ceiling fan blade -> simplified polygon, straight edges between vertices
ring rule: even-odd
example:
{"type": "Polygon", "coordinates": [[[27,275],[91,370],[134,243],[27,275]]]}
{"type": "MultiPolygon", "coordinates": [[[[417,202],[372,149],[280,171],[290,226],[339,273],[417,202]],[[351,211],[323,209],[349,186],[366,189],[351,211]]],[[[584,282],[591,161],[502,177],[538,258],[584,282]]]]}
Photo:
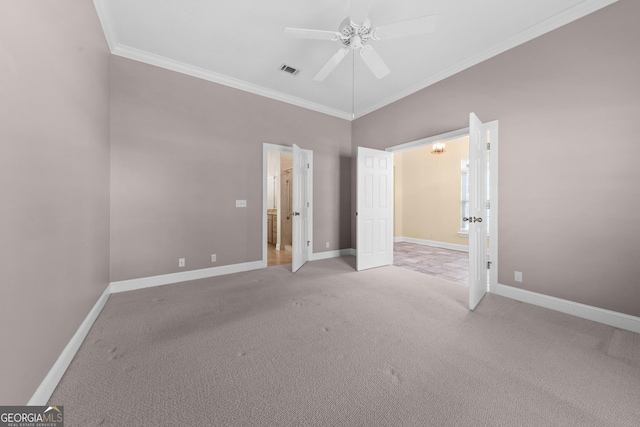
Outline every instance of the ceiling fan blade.
{"type": "Polygon", "coordinates": [[[323,81],[343,59],[347,56],[349,52],[349,48],[340,48],[329,60],[318,72],[314,77],[313,80],[318,81],[323,81]]]}
{"type": "Polygon", "coordinates": [[[308,29],[292,28],[288,27],[283,30],[283,34],[290,37],[299,38],[309,39],[324,40],[335,41],[340,39],[342,35],[340,33],[333,31],[316,30],[308,29]]]}
{"type": "Polygon", "coordinates": [[[368,45],[361,48],[360,53],[361,57],[376,77],[376,78],[381,79],[390,73],[389,69],[382,59],[372,46],[368,45]]]}
{"type": "Polygon", "coordinates": [[[350,17],[350,21],[356,26],[362,26],[367,19],[370,7],[371,0],[351,0],[350,17]]]}
{"type": "Polygon", "coordinates": [[[373,40],[382,40],[400,37],[413,36],[425,34],[435,31],[437,24],[437,15],[430,15],[386,25],[378,27],[371,31],[373,40]]]}

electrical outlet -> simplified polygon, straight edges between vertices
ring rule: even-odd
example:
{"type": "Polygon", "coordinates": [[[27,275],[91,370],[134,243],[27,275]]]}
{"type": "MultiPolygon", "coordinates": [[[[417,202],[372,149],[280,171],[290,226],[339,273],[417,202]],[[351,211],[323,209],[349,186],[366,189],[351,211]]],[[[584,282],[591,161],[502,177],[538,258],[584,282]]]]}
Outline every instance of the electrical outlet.
{"type": "Polygon", "coordinates": [[[326,244],[326,248],[330,248],[330,242],[327,241],[326,244]]]}
{"type": "Polygon", "coordinates": [[[523,282],[523,273],[518,271],[515,271],[514,274],[514,280],[517,282],[523,282]]]}
{"type": "Polygon", "coordinates": [[[236,200],[236,207],[247,207],[247,201],[245,200],[236,200]]]}
{"type": "Polygon", "coordinates": [[[214,263],[217,261],[217,257],[216,254],[211,254],[211,262],[214,263]]]}
{"type": "Polygon", "coordinates": [[[178,266],[181,267],[185,267],[185,258],[179,258],[179,261],[178,266]]]}

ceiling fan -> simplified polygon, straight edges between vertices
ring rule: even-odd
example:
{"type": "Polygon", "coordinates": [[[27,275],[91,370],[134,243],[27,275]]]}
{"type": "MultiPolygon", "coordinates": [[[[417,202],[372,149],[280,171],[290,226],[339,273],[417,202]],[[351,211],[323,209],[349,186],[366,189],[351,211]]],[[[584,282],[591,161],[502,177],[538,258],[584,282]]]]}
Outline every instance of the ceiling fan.
{"type": "Polygon", "coordinates": [[[384,40],[401,37],[421,35],[435,31],[438,18],[434,15],[426,16],[381,26],[372,29],[368,16],[371,0],[351,0],[350,15],[339,25],[339,31],[331,31],[308,29],[292,28],[288,27],[284,29],[284,35],[291,37],[308,39],[338,41],[343,45],[318,72],[314,77],[314,81],[323,81],[349,53],[349,49],[360,51],[360,55],[364,62],[379,80],[389,74],[390,70],[380,56],[368,42],[372,40],[384,40]]]}

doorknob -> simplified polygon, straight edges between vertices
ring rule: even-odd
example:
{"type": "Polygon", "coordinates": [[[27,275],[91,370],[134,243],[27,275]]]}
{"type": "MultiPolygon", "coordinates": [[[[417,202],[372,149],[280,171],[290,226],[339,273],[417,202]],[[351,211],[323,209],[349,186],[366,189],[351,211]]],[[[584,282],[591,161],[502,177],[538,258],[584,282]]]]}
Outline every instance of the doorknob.
{"type": "Polygon", "coordinates": [[[463,216],[463,221],[466,221],[464,222],[468,221],[472,222],[470,218],[464,217],[463,216]]]}
{"type": "Polygon", "coordinates": [[[299,216],[301,214],[298,212],[293,212],[294,217],[295,216],[299,216]]]}

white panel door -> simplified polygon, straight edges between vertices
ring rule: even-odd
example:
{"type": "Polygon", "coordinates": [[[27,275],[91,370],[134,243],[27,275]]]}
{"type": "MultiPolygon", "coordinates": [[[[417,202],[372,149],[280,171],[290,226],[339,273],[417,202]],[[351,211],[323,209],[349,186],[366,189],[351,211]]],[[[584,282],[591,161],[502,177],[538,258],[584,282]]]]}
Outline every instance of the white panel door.
{"type": "Polygon", "coordinates": [[[371,268],[389,265],[393,263],[393,167],[393,153],[366,148],[358,147],[357,156],[357,251],[356,267],[358,271],[371,268]]]}
{"type": "Polygon", "coordinates": [[[469,186],[469,217],[464,219],[469,221],[469,307],[472,311],[487,292],[487,227],[488,222],[486,217],[487,195],[487,155],[488,151],[487,138],[488,126],[480,121],[475,114],[470,113],[469,142],[469,171],[470,175],[469,186]]]}
{"type": "Polygon", "coordinates": [[[292,199],[292,270],[294,273],[308,261],[308,246],[310,242],[308,238],[308,229],[310,202],[309,193],[309,172],[310,168],[308,154],[294,143],[293,148],[293,168],[292,199]]]}

